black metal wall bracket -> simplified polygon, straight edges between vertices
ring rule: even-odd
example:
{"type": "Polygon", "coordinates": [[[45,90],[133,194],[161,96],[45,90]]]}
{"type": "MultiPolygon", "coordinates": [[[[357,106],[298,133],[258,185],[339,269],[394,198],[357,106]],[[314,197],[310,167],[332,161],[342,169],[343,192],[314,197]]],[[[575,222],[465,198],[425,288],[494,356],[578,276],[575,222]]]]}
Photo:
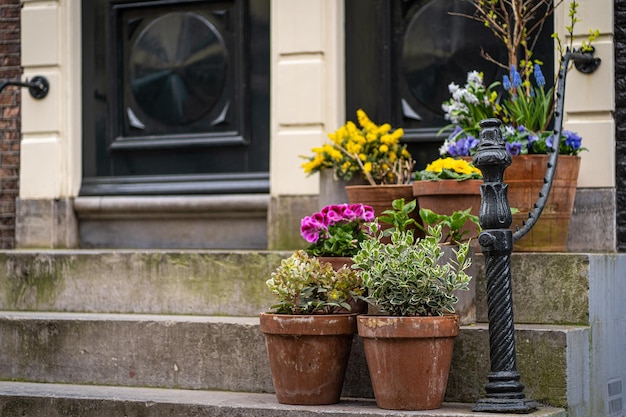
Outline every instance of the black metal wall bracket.
{"type": "Polygon", "coordinates": [[[574,61],[574,65],[577,70],[582,73],[589,74],[595,72],[598,68],[601,63],[601,59],[593,56],[595,51],[595,47],[591,47],[591,50],[584,52],[580,50],[573,50],[571,54],[574,61]]]}
{"type": "Polygon", "coordinates": [[[31,96],[36,99],[42,99],[48,95],[49,89],[49,83],[47,79],[43,76],[35,76],[29,81],[27,78],[25,81],[15,80],[6,80],[0,81],[0,93],[4,90],[5,87],[10,86],[17,86],[24,87],[28,88],[31,96]]]}

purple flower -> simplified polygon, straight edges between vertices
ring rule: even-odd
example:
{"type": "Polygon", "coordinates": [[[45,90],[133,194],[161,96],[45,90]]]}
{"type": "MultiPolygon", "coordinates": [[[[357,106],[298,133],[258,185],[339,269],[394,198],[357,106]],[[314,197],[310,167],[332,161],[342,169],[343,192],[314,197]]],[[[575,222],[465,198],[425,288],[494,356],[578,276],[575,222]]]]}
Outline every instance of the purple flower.
{"type": "Polygon", "coordinates": [[[342,207],[342,219],[340,220],[349,221],[353,221],[357,219],[358,218],[357,214],[353,208],[353,207],[349,206],[346,206],[342,207]]]}
{"type": "Polygon", "coordinates": [[[555,136],[551,135],[550,136],[546,138],[546,145],[548,148],[552,148],[553,147],[554,137],[555,136]]]}
{"type": "Polygon", "coordinates": [[[314,243],[319,239],[319,234],[320,230],[325,229],[324,225],[315,220],[313,216],[305,216],[301,221],[301,226],[300,231],[301,235],[307,242],[314,243]]]}
{"type": "Polygon", "coordinates": [[[533,72],[535,79],[536,82],[539,87],[544,87],[546,83],[543,75],[539,65],[535,63],[534,68],[534,72],[533,72]]]}
{"type": "Polygon", "coordinates": [[[312,216],[319,214],[324,217],[324,223],[327,225],[331,225],[342,220],[343,220],[343,208],[339,205],[332,205],[324,207],[320,213],[316,213],[312,216]]]}
{"type": "Polygon", "coordinates": [[[564,134],[566,139],[565,140],[566,145],[571,147],[575,150],[579,149],[581,147],[581,143],[582,139],[577,133],[569,131],[570,130],[564,130],[563,133],[564,134]]]}
{"type": "Polygon", "coordinates": [[[467,139],[466,144],[466,148],[464,148],[464,152],[465,151],[467,156],[471,155],[470,154],[470,151],[475,148],[479,145],[479,140],[476,138],[472,136],[468,136],[467,139]]]}
{"type": "Polygon", "coordinates": [[[471,136],[467,136],[465,137],[461,137],[454,142],[450,143],[448,148],[448,152],[452,157],[461,156],[469,156],[472,149],[476,148],[478,146],[479,142],[475,137],[471,136]]]}
{"type": "Polygon", "coordinates": [[[363,221],[368,222],[374,220],[374,211],[372,207],[367,205],[359,204],[353,204],[349,207],[355,214],[355,220],[363,221]]]}
{"type": "Polygon", "coordinates": [[[515,66],[511,66],[511,80],[513,88],[517,88],[521,87],[522,83],[522,81],[521,77],[519,73],[516,69],[515,66]]]}
{"type": "Polygon", "coordinates": [[[503,78],[503,86],[506,91],[511,90],[511,83],[509,78],[508,75],[504,75],[503,78]]]}
{"type": "Polygon", "coordinates": [[[520,155],[522,148],[522,143],[520,142],[514,141],[516,142],[506,142],[505,146],[507,151],[513,156],[515,156],[520,155]]]}

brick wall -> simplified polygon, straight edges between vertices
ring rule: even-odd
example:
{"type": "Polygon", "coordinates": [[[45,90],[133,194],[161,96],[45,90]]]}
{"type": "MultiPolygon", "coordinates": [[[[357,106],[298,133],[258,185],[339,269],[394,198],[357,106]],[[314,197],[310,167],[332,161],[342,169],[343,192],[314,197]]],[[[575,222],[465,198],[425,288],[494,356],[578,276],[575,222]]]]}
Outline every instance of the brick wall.
{"type": "Polygon", "coordinates": [[[626,251],[626,0],[615,0],[614,4],[615,22],[614,20],[615,42],[615,93],[616,101],[615,105],[616,139],[616,205],[617,211],[616,215],[617,247],[619,251],[626,251]]]}
{"type": "MultiPolygon", "coordinates": [[[[21,93],[19,88],[10,86],[5,88],[0,95],[0,249],[9,249],[14,247],[15,241],[15,201],[18,196],[20,136],[20,101],[21,93]]],[[[0,0],[0,79],[14,79],[21,76],[20,57],[20,0],[0,0]]]]}

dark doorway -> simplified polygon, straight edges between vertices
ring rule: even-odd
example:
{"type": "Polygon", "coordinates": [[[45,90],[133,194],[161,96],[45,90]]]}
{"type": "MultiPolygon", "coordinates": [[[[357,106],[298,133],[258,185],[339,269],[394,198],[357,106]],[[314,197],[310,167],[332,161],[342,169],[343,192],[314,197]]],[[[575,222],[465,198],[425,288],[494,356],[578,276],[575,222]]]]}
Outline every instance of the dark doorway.
{"type": "MultiPolygon", "coordinates": [[[[404,137],[415,160],[417,169],[421,169],[429,162],[437,158],[444,138],[437,133],[449,123],[444,120],[441,105],[449,96],[448,85],[452,82],[463,86],[469,70],[484,72],[485,80],[498,81],[505,72],[481,57],[481,48],[502,62],[506,62],[506,50],[481,23],[464,17],[453,15],[449,12],[471,14],[474,7],[466,0],[345,0],[346,14],[346,116],[355,121],[357,108],[363,108],[376,123],[389,122],[395,128],[402,127],[405,131],[404,137]]],[[[534,56],[546,63],[553,62],[552,22],[543,28],[534,56]]],[[[547,65],[544,71],[547,80],[551,79],[552,72],[547,65]]]]}
{"type": "Polygon", "coordinates": [[[139,1],[83,0],[83,182],[80,195],[247,193],[268,193],[269,184],[269,0],[187,1],[139,1]]]}

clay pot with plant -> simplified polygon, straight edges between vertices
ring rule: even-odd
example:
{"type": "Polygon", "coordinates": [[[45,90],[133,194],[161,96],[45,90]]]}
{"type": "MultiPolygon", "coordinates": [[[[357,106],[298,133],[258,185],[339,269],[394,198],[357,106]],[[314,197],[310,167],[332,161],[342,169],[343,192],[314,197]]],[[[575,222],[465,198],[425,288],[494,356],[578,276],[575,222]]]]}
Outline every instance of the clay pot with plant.
{"type": "Polygon", "coordinates": [[[377,405],[381,408],[403,410],[422,410],[439,408],[443,401],[453,352],[454,340],[460,330],[460,319],[454,308],[457,298],[454,291],[467,289],[471,278],[466,272],[471,264],[469,243],[461,243],[451,259],[442,262],[444,255],[441,244],[442,238],[442,225],[428,227],[425,238],[414,238],[413,231],[396,229],[390,232],[391,243],[382,242],[383,233],[363,243],[359,252],[354,256],[355,266],[361,270],[364,283],[368,291],[368,299],[380,312],[376,315],[361,315],[357,317],[358,333],[363,340],[365,353],[377,405]]]}
{"type": "Polygon", "coordinates": [[[273,312],[260,313],[260,327],[265,336],[267,350],[274,387],[278,402],[285,404],[316,405],[338,403],[340,397],[351,349],[353,336],[356,332],[356,313],[351,312],[351,302],[361,297],[365,291],[360,274],[346,265],[334,271],[332,264],[308,255],[304,250],[298,250],[288,258],[283,260],[267,282],[268,289],[277,296],[278,303],[272,306],[273,312]]]}

